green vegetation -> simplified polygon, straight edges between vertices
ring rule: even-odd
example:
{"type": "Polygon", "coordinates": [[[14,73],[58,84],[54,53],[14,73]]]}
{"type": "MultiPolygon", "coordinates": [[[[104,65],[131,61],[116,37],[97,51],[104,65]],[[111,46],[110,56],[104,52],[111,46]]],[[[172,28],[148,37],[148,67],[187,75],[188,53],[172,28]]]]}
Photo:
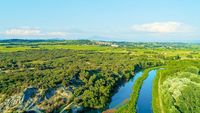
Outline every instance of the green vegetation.
{"type": "Polygon", "coordinates": [[[161,75],[160,76],[160,71],[161,71],[163,70],[158,70],[157,73],[156,77],[154,79],[153,86],[152,97],[153,95],[152,99],[153,97],[152,101],[153,111],[155,113],[162,113],[161,106],[160,107],[160,102],[158,90],[158,86],[161,75]]]}
{"type": "Polygon", "coordinates": [[[0,52],[9,52],[22,51],[27,51],[25,50],[34,49],[29,46],[15,46],[17,47],[13,46],[0,46],[0,52]]]}
{"type": "Polygon", "coordinates": [[[172,62],[167,65],[164,70],[160,71],[157,76],[154,82],[153,99],[153,111],[156,113],[184,113],[195,113],[200,111],[200,94],[199,96],[200,90],[200,75],[199,77],[200,69],[200,64],[198,60],[197,61],[193,61],[189,60],[191,61],[186,61],[172,62]]]}
{"type": "MultiPolygon", "coordinates": [[[[154,113],[189,113],[193,112],[195,113],[200,111],[200,103],[200,94],[199,96],[200,90],[200,75],[200,65],[199,60],[183,60],[179,61],[171,61],[167,62],[163,69],[159,70],[158,69],[157,75],[154,80],[153,89],[153,98],[152,102],[153,110],[154,113]]],[[[136,108],[137,100],[139,93],[139,91],[150,70],[154,70],[151,68],[147,69],[146,69],[141,77],[137,79],[133,88],[133,92],[131,96],[130,101],[128,102],[123,106],[119,108],[117,112],[120,113],[136,113],[136,108]]]]}
{"type": "MultiPolygon", "coordinates": [[[[167,86],[171,85],[170,82],[178,82],[181,86],[189,85],[179,92],[189,92],[192,86],[197,89],[199,88],[199,78],[195,75],[199,74],[199,63],[200,53],[198,52],[200,48],[198,44],[194,44],[191,46],[190,44],[174,43],[136,43],[114,42],[99,42],[86,40],[68,41],[51,41],[45,40],[41,41],[35,40],[30,41],[26,40],[9,40],[5,41],[1,41],[0,48],[0,105],[8,100],[12,97],[18,96],[23,93],[27,87],[35,87],[38,91],[37,95],[33,95],[33,102],[40,96],[42,101],[34,104],[40,111],[49,112],[56,112],[63,111],[64,108],[68,110],[74,107],[80,106],[89,109],[99,109],[104,110],[108,105],[112,96],[120,85],[134,76],[135,72],[142,70],[145,70],[143,76],[136,81],[130,100],[127,104],[121,107],[117,112],[126,112],[130,113],[135,112],[136,103],[141,86],[148,74],[148,72],[156,67],[165,65],[165,71],[159,71],[154,82],[153,95],[154,99],[153,100],[154,112],[160,112],[161,108],[160,104],[163,103],[163,109],[167,112],[172,112],[167,110],[171,107],[170,103],[173,98],[169,97],[167,86]],[[170,100],[162,102],[157,97],[165,98],[170,100]],[[52,96],[45,95],[50,93],[55,90],[56,93],[52,96]],[[162,87],[161,93],[159,95],[159,87],[162,87]],[[190,78],[188,72],[193,73],[190,78]],[[118,45],[120,47],[112,46],[114,44],[118,45]]],[[[198,101],[198,90],[194,90],[191,95],[196,98],[190,101],[196,101],[191,106],[195,106],[198,101]]],[[[17,104],[12,106],[12,108],[7,108],[3,106],[2,108],[12,112],[18,110],[19,106],[17,104]]],[[[196,108],[183,108],[180,104],[183,100],[177,98],[181,101],[176,106],[181,106],[179,110],[196,110],[196,108]]],[[[190,99],[188,95],[183,96],[190,99]]],[[[21,110],[26,110],[30,108],[26,108],[21,110]]],[[[169,86],[173,88],[175,86],[169,86]]]]}
{"type": "MultiPolygon", "coordinates": [[[[0,59],[1,64],[0,65],[1,70],[0,81],[0,94],[4,96],[5,99],[15,94],[22,92],[26,88],[30,86],[34,86],[38,89],[42,90],[41,93],[46,91],[51,88],[55,89],[59,86],[65,87],[72,88],[73,95],[74,99],[72,100],[75,105],[83,106],[87,108],[104,108],[110,100],[110,98],[113,94],[118,86],[125,81],[130,79],[134,74],[135,71],[145,68],[161,65],[163,64],[162,59],[145,58],[145,56],[138,57],[135,55],[130,55],[130,53],[121,53],[101,52],[92,50],[73,50],[55,49],[51,50],[47,49],[42,49],[38,50],[30,50],[15,52],[10,52],[0,53],[1,56],[0,59]]],[[[49,102],[46,102],[45,106],[50,106],[44,109],[49,110],[59,104],[52,104],[52,100],[49,100],[49,102]]],[[[42,103],[38,105],[39,106],[44,105],[42,103]]],[[[55,99],[56,102],[60,99],[55,99]]],[[[57,109],[51,109],[55,111],[57,109]]]]}
{"type": "Polygon", "coordinates": [[[120,107],[117,112],[120,113],[128,113],[126,112],[131,113],[136,113],[136,106],[139,94],[139,92],[143,83],[144,80],[148,77],[148,73],[152,70],[157,69],[162,67],[155,67],[153,68],[149,68],[145,70],[144,71],[142,76],[137,79],[134,86],[133,87],[133,92],[128,103],[127,104],[127,105],[120,107]]]}

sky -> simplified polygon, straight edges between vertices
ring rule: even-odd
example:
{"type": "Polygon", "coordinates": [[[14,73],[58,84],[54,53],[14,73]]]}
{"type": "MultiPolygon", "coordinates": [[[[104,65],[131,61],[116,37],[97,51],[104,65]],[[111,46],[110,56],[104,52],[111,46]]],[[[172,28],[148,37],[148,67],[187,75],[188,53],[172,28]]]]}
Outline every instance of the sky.
{"type": "Polygon", "coordinates": [[[130,0],[0,0],[0,39],[19,39],[17,38],[24,39],[83,39],[100,40],[123,41],[129,41],[133,42],[138,41],[174,42],[178,41],[183,42],[193,42],[200,41],[200,13],[200,0],[130,0]]]}

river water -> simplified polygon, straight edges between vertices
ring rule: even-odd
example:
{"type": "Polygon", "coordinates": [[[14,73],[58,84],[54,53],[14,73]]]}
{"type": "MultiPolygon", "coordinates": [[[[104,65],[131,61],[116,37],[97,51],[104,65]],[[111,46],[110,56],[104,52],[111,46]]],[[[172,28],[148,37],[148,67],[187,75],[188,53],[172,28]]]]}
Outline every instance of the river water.
{"type": "MultiPolygon", "coordinates": [[[[156,75],[156,71],[158,70],[151,70],[148,74],[148,76],[144,81],[140,90],[136,108],[137,108],[137,113],[153,113],[152,106],[152,87],[154,78],[156,75]]],[[[110,104],[109,105],[109,109],[111,109],[116,108],[124,104],[124,100],[125,101],[130,99],[130,95],[133,93],[132,89],[135,82],[141,75],[142,77],[143,72],[137,72],[135,76],[119,88],[118,92],[113,96],[110,104]]]]}
{"type": "Polygon", "coordinates": [[[143,84],[139,93],[138,101],[137,102],[137,113],[153,113],[152,106],[152,86],[154,78],[156,75],[156,70],[153,70],[148,73],[148,77],[146,79],[143,83],[143,84]]]}
{"type": "Polygon", "coordinates": [[[138,77],[142,76],[143,72],[140,72],[136,73],[134,77],[127,82],[119,88],[116,94],[112,97],[111,102],[109,105],[109,109],[115,108],[121,105],[123,105],[123,102],[130,99],[130,95],[132,94],[132,89],[134,84],[138,77]]]}

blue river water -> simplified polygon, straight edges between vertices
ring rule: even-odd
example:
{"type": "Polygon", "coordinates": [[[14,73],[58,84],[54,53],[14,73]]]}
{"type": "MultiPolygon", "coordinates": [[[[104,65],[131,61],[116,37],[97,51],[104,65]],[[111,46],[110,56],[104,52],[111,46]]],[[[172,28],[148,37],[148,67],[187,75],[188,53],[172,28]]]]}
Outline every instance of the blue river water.
{"type": "Polygon", "coordinates": [[[123,102],[130,99],[130,96],[132,92],[132,88],[134,84],[138,77],[142,76],[143,72],[140,72],[136,73],[134,77],[131,79],[118,89],[118,92],[113,96],[110,104],[109,105],[109,109],[115,108],[121,105],[123,105],[123,102]]]}
{"type": "Polygon", "coordinates": [[[154,78],[156,75],[156,70],[153,70],[148,73],[148,77],[146,79],[143,83],[143,84],[139,93],[138,101],[137,102],[137,113],[153,113],[152,106],[152,86],[154,78]]]}

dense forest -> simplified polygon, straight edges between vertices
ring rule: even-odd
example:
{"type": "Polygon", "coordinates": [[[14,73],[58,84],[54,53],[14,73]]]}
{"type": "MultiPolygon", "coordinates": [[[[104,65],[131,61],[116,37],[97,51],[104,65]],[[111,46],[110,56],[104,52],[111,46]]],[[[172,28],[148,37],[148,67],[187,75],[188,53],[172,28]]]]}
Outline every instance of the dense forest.
{"type": "Polygon", "coordinates": [[[77,109],[81,107],[82,111],[89,112],[90,109],[103,111],[107,108],[112,96],[117,90],[119,86],[133,77],[136,72],[149,68],[161,66],[167,66],[165,70],[158,74],[164,75],[162,78],[161,93],[161,97],[163,99],[164,110],[167,112],[173,112],[177,110],[181,112],[186,110],[195,112],[200,110],[196,105],[199,103],[199,76],[199,62],[200,55],[198,51],[200,48],[198,44],[192,44],[194,45],[179,43],[164,43],[143,43],[143,44],[120,42],[99,42],[86,40],[68,41],[42,41],[12,40],[8,40],[6,41],[1,41],[0,48],[0,112],[11,112],[15,111],[22,112],[28,111],[53,112],[72,111],[73,107],[77,109]],[[191,101],[184,105],[180,105],[187,99],[191,101]],[[178,88],[179,90],[174,92],[175,98],[171,93],[178,88]],[[189,63],[182,62],[182,60],[188,60],[189,63]],[[170,105],[176,100],[176,105],[170,105]],[[119,45],[113,47],[112,44],[119,45]],[[187,92],[182,94],[180,97],[181,92],[187,92]],[[189,64],[195,64],[190,67],[189,64]],[[184,87],[181,91],[180,87],[184,87]],[[191,88],[197,89],[193,91],[191,88]],[[191,95],[187,95],[189,91],[191,95]],[[188,105],[193,106],[187,108],[188,105]],[[185,84],[189,84],[186,87],[185,84]],[[196,98],[190,98],[191,96],[196,98]]]}

